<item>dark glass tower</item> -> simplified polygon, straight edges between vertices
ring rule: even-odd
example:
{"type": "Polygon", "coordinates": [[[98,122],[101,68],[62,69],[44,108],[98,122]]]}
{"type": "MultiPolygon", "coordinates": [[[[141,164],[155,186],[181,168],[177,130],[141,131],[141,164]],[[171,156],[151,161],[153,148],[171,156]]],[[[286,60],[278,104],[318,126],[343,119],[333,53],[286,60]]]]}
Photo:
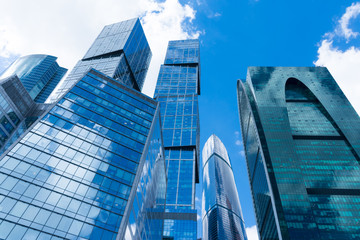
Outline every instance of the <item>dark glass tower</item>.
{"type": "Polygon", "coordinates": [[[0,162],[0,239],[124,239],[137,239],[141,236],[147,239],[159,239],[162,233],[162,222],[157,220],[164,210],[165,192],[165,163],[163,155],[158,103],[152,99],[94,70],[90,70],[87,74],[77,81],[61,99],[52,106],[51,110],[35,123],[18,142],[6,151],[0,162]],[[156,223],[157,228],[150,228],[156,223]]]}
{"type": "Polygon", "coordinates": [[[58,99],[63,94],[80,78],[91,68],[93,68],[122,83],[139,91],[141,91],[150,62],[152,54],[139,19],[135,18],[130,20],[125,21],[105,26],[85,55],[77,64],[56,92],[50,96],[49,102],[52,102],[58,99]]]}
{"type": "Polygon", "coordinates": [[[166,208],[164,227],[164,239],[197,239],[197,215],[195,207],[195,183],[198,183],[199,141],[199,130],[198,96],[200,93],[200,65],[199,40],[182,40],[180,41],[170,41],[169,43],[164,65],[161,66],[154,98],[160,102],[162,123],[162,131],[163,135],[166,160],[168,183],[167,187],[166,208]]]}
{"type": "Polygon", "coordinates": [[[339,87],[326,68],[320,67],[249,67],[246,82],[238,81],[238,96],[242,135],[245,148],[248,171],[257,221],[258,230],[261,239],[360,239],[359,211],[360,205],[360,121],[359,117],[339,87]]]}
{"type": "Polygon", "coordinates": [[[38,103],[44,103],[60,81],[67,71],[67,69],[63,68],[58,65],[56,61],[58,57],[51,56],[49,55],[35,54],[18,58],[0,77],[1,78],[6,78],[15,75],[19,78],[25,88],[33,100],[38,103]]]}
{"type": "Polygon", "coordinates": [[[211,135],[205,144],[202,152],[203,174],[202,210],[203,236],[202,234],[203,240],[215,240],[219,239],[224,240],[246,240],[247,238],[238,193],[236,187],[230,160],[228,154],[224,145],[216,135],[211,135]]]}

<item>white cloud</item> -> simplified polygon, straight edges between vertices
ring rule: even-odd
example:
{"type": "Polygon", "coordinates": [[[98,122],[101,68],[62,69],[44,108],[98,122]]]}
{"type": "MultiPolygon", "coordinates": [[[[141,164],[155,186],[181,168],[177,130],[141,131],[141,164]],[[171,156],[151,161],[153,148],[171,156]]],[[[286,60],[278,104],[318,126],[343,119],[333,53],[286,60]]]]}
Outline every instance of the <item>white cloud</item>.
{"type": "Polygon", "coordinates": [[[345,37],[348,42],[350,38],[354,38],[358,36],[360,34],[357,32],[353,32],[352,29],[349,28],[349,24],[350,20],[356,18],[360,13],[360,3],[358,2],[359,3],[354,3],[346,9],[346,11],[339,21],[339,24],[336,30],[336,33],[345,37]]]}
{"type": "Polygon", "coordinates": [[[240,140],[236,140],[235,144],[239,146],[243,145],[242,144],[242,141],[240,140]]]}
{"type": "Polygon", "coordinates": [[[342,51],[337,48],[333,46],[333,41],[323,40],[318,50],[318,59],[314,64],[318,66],[326,66],[355,109],[360,115],[360,67],[360,49],[353,46],[344,51],[342,51]]]}
{"type": "Polygon", "coordinates": [[[355,46],[349,46],[344,51],[335,46],[334,41],[333,41],[336,36],[338,41],[344,40],[347,41],[351,38],[356,38],[359,34],[353,31],[348,27],[350,19],[357,17],[360,13],[360,3],[355,3],[346,9],[346,11],[338,23],[338,25],[334,31],[325,34],[323,39],[319,45],[317,60],[313,62],[317,66],[326,66],[330,72],[353,106],[359,115],[360,111],[360,67],[360,49],[355,46]]]}
{"type": "Polygon", "coordinates": [[[243,150],[239,151],[239,155],[242,155],[240,156],[245,157],[245,152],[246,151],[243,150]]]}
{"type": "Polygon", "coordinates": [[[168,41],[172,40],[198,37],[199,33],[191,27],[191,22],[195,17],[196,11],[188,5],[181,5],[178,0],[166,0],[162,2],[156,2],[156,0],[132,0],[131,4],[126,0],[79,0],[75,1],[69,0],[35,0],[31,1],[13,0],[2,2],[0,10],[0,57],[6,58],[15,54],[23,55],[37,53],[42,53],[57,56],[59,64],[64,67],[71,69],[75,64],[85,53],[105,25],[136,17],[141,17],[144,30],[153,53],[152,61],[144,88],[144,93],[152,95],[157,77],[160,65],[163,61],[168,41]]]}
{"type": "Polygon", "coordinates": [[[257,232],[257,228],[255,224],[254,226],[248,227],[246,228],[246,232],[248,239],[249,240],[259,240],[258,234],[257,232]]]}

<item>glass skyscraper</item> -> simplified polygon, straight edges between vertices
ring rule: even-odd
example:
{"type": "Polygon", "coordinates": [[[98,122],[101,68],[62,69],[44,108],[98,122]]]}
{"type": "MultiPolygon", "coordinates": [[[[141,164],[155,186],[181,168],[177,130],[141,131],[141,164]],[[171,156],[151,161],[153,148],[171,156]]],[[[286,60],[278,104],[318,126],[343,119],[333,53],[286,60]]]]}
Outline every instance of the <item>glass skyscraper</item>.
{"type": "Polygon", "coordinates": [[[67,69],[60,67],[56,61],[58,57],[51,56],[49,55],[37,54],[19,57],[0,77],[1,78],[6,78],[15,75],[19,78],[25,88],[33,100],[38,103],[44,103],[60,81],[67,71],[67,69]]]}
{"type": "Polygon", "coordinates": [[[158,239],[162,232],[162,223],[155,219],[164,212],[165,190],[165,164],[163,153],[158,103],[152,99],[94,70],[90,70],[87,74],[77,81],[69,91],[40,119],[27,132],[23,138],[6,151],[0,162],[0,239],[110,239],[123,238],[126,233],[127,239],[138,239],[138,235],[148,239],[158,239]],[[153,218],[158,228],[150,228],[153,218]]]}
{"type": "MultiPolygon", "coordinates": [[[[140,93],[151,55],[144,33],[138,19],[127,21],[106,26],[82,60],[77,65],[52,99],[53,104],[41,104],[36,106],[45,106],[40,118],[36,120],[31,127],[26,129],[2,155],[0,159],[0,239],[161,239],[163,231],[163,215],[165,210],[166,178],[164,152],[160,122],[160,108],[158,102],[140,93]]],[[[9,91],[9,98],[26,91],[15,75],[0,82],[5,91],[9,91]]],[[[20,111],[40,112],[39,107],[34,108],[26,103],[33,102],[29,95],[27,101],[15,101],[14,105],[18,104],[20,111]]],[[[4,106],[4,110],[10,109],[4,106]]]]}
{"type": "Polygon", "coordinates": [[[180,40],[178,41],[170,41],[168,47],[165,59],[165,64],[161,66],[157,84],[155,91],[155,99],[160,102],[162,126],[162,131],[164,143],[167,174],[166,211],[164,217],[164,239],[197,239],[197,212],[195,208],[195,185],[199,179],[199,136],[200,132],[199,125],[198,96],[200,93],[200,65],[199,40],[180,40]]]}
{"type": "Polygon", "coordinates": [[[216,135],[211,135],[205,144],[202,153],[203,175],[202,209],[202,215],[203,231],[202,240],[215,240],[219,239],[224,240],[246,240],[247,238],[238,193],[236,187],[230,160],[226,149],[224,145],[216,135]]]}
{"type": "Polygon", "coordinates": [[[249,67],[246,82],[238,81],[238,95],[241,126],[249,177],[260,239],[360,239],[360,226],[359,222],[360,214],[360,119],[355,111],[327,69],[323,67],[249,67]]]}
{"type": "Polygon", "coordinates": [[[56,100],[60,97],[80,78],[91,68],[93,68],[122,83],[139,91],[141,91],[150,62],[152,54],[139,19],[135,18],[130,20],[125,21],[105,26],[85,55],[76,65],[65,80],[60,86],[55,93],[52,94],[48,100],[48,102],[52,102],[56,100]]]}

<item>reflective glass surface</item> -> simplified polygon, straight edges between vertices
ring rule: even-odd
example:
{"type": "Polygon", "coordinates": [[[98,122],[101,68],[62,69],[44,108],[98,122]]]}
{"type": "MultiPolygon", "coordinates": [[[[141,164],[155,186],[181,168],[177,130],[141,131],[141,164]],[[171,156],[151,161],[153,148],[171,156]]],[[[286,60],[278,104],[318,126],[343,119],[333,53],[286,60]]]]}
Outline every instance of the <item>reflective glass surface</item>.
{"type": "Polygon", "coordinates": [[[140,176],[137,186],[135,196],[129,211],[129,218],[126,229],[125,239],[155,239],[153,240],[161,239],[163,230],[163,216],[165,209],[166,187],[166,179],[164,155],[161,137],[160,115],[158,110],[156,117],[153,123],[153,129],[149,136],[149,145],[146,151],[146,156],[142,167],[142,171],[139,172],[140,176]]]}
{"type": "Polygon", "coordinates": [[[247,239],[240,203],[230,162],[225,146],[217,136],[213,135],[207,140],[204,146],[202,154],[203,168],[203,181],[202,204],[203,239],[207,240],[210,239],[247,239]]]}
{"type": "Polygon", "coordinates": [[[284,239],[355,239],[360,238],[358,203],[360,199],[359,171],[360,137],[360,119],[326,68],[289,67],[251,67],[248,71],[248,76],[245,84],[239,83],[239,104],[242,132],[245,145],[248,168],[259,231],[261,239],[267,239],[275,222],[280,236],[284,239]],[[269,217],[276,221],[268,221],[269,217]]]}
{"type": "Polygon", "coordinates": [[[16,74],[30,95],[32,99],[39,103],[44,103],[66,72],[68,70],[59,66],[56,61],[57,57],[47,55],[35,54],[22,57],[18,59],[4,72],[0,78],[5,78],[16,74]]]}
{"type": "Polygon", "coordinates": [[[155,98],[159,101],[162,121],[162,131],[164,143],[167,175],[166,212],[164,226],[164,239],[196,239],[195,183],[198,182],[198,172],[199,138],[199,125],[198,96],[200,92],[199,53],[199,40],[182,40],[180,41],[170,41],[165,60],[165,64],[161,66],[157,84],[155,91],[155,98]]]}
{"type": "MultiPolygon", "coordinates": [[[[89,239],[115,239],[122,223],[126,226],[125,216],[130,215],[126,212],[128,201],[133,202],[132,185],[139,183],[136,175],[147,162],[151,165],[144,168],[149,171],[147,177],[152,173],[154,178],[157,174],[150,169],[155,169],[156,162],[162,162],[159,135],[153,132],[152,143],[148,143],[151,124],[157,105],[155,101],[114,81],[91,69],[63,98],[62,97],[43,118],[36,122],[34,126],[0,161],[0,239],[72,239],[76,238],[89,239]],[[151,152],[144,155],[145,146],[151,152]]],[[[151,187],[146,196],[154,193],[151,187]]]]}
{"type": "Polygon", "coordinates": [[[53,102],[58,99],[81,77],[91,68],[93,68],[113,78],[122,83],[139,91],[141,91],[151,59],[152,54],[139,20],[137,18],[125,21],[105,26],[85,55],[77,64],[56,92],[52,94],[48,100],[48,102],[53,102]]]}

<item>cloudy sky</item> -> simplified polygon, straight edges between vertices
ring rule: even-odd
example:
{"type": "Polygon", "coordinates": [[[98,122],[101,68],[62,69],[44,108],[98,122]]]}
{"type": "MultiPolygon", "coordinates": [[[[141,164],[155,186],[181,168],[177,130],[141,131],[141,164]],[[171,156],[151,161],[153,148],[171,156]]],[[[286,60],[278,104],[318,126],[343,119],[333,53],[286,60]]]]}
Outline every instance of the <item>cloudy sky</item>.
{"type": "Polygon", "coordinates": [[[332,74],[359,114],[360,110],[360,15],[360,2],[332,0],[273,1],[265,0],[225,0],[221,1],[211,0],[195,0],[191,1],[179,0],[59,0],[2,0],[0,11],[0,73],[18,56],[35,53],[42,53],[57,56],[60,65],[69,69],[83,56],[104,25],[136,17],[140,17],[148,40],[153,53],[153,57],[143,92],[152,97],[160,65],[163,61],[168,41],[173,40],[199,37],[201,41],[201,87],[200,108],[201,130],[201,147],[212,133],[217,134],[227,147],[232,162],[248,233],[250,240],[257,239],[256,226],[243,153],[236,101],[236,79],[245,79],[247,66],[326,66],[332,74]]]}

